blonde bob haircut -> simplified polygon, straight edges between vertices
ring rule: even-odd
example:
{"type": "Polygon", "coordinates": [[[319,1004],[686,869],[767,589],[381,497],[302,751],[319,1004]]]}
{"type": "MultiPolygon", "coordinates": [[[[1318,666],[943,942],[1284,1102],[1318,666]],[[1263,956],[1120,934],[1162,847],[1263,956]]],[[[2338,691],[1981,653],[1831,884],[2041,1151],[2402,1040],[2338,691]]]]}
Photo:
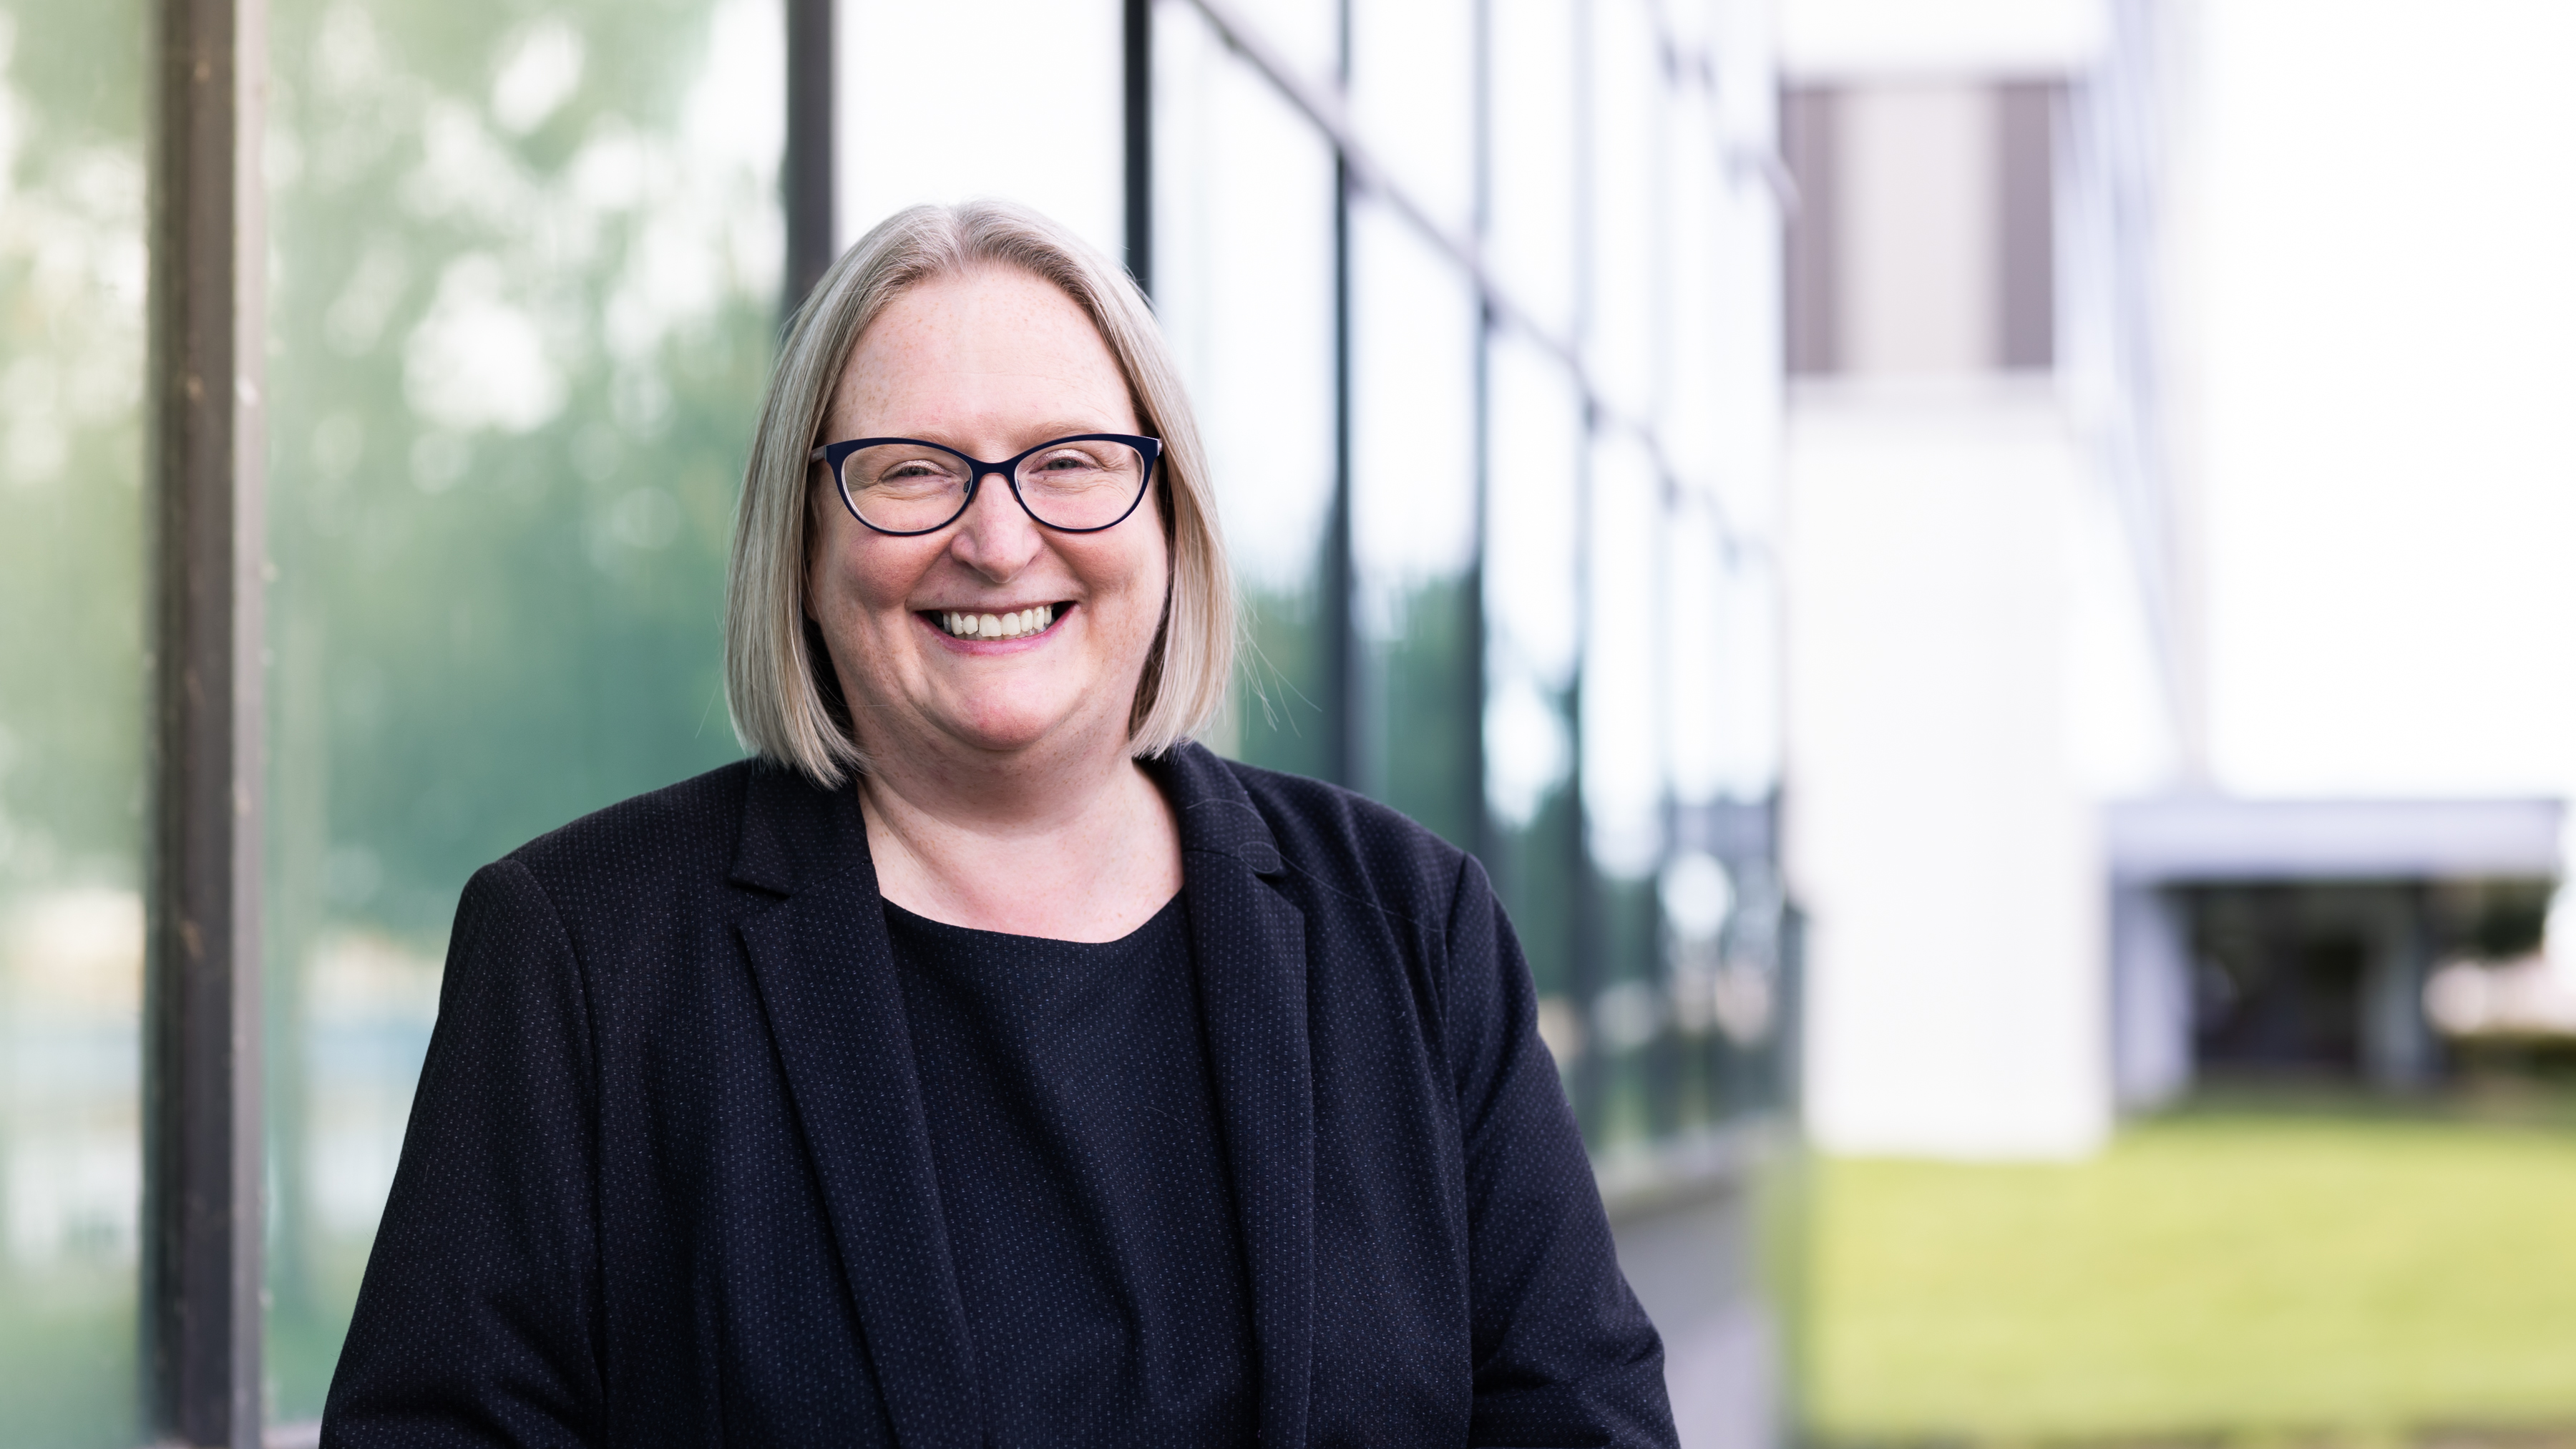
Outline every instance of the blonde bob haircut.
{"type": "Polygon", "coordinates": [[[1052,221],[1027,209],[988,200],[904,210],[879,223],[834,263],[790,320],[765,398],[737,510],[728,574],[724,651],[727,699],[736,734],[746,748],[831,790],[870,769],[819,631],[805,608],[811,500],[823,474],[810,459],[834,393],[860,336],[896,298],[924,282],[995,264],[1017,268],[1057,286],[1090,317],[1127,383],[1141,431],[1163,442],[1156,492],[1171,565],[1163,611],[1130,711],[1130,754],[1158,756],[1201,729],[1219,708],[1231,669],[1235,635],[1233,592],[1201,443],[1183,385],[1146,300],[1125,273],[1052,221]]]}

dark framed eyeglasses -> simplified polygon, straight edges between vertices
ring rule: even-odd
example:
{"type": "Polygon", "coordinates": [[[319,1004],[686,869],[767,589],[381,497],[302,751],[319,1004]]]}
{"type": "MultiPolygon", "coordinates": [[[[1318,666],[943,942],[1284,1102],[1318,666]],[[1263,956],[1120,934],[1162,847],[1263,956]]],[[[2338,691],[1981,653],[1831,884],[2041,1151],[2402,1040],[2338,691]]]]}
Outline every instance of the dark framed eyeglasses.
{"type": "Polygon", "coordinates": [[[1134,512],[1150,483],[1163,446],[1157,438],[1130,435],[1084,434],[1052,439],[1000,463],[978,460],[943,445],[913,438],[863,438],[815,447],[809,460],[827,465],[852,516],[873,531],[902,537],[927,534],[947,527],[967,510],[983,478],[996,473],[1006,478],[1020,506],[1039,524],[1059,532],[1088,533],[1112,528],[1134,512]]]}

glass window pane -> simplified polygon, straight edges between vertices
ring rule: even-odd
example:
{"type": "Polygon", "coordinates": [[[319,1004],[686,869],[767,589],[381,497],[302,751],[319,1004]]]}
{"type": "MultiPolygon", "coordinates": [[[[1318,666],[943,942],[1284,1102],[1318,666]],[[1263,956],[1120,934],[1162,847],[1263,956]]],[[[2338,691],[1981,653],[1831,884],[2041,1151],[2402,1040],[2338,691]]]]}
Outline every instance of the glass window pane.
{"type": "Polygon", "coordinates": [[[1611,875],[1637,877],[1653,870],[1660,847],[1659,815],[1664,789],[1664,754],[1658,710],[1664,684],[1656,663],[1670,622],[1658,541],[1666,524],[1659,498],[1661,486],[1650,455],[1632,438],[1611,433],[1596,440],[1591,457],[1583,660],[1582,767],[1591,851],[1598,867],[1611,875]]]}
{"type": "Polygon", "coordinates": [[[1350,119],[1366,152],[1438,223],[1460,238],[1472,231],[1474,195],[1474,21],[1472,0],[1411,0],[1402,4],[1355,4],[1351,7],[1352,57],[1348,104],[1350,119]]]}
{"type": "Polygon", "coordinates": [[[1523,940],[1544,1004],[1541,1021],[1561,1068],[1575,1069],[1583,1049],[1571,996],[1581,844],[1572,786],[1574,743],[1571,709],[1578,647],[1577,539],[1583,442],[1581,404],[1570,378],[1546,353],[1510,335],[1497,335],[1489,346],[1488,493],[1484,584],[1487,625],[1487,695],[1484,705],[1485,791],[1492,824],[1487,863],[1523,940]]]}
{"type": "Polygon", "coordinates": [[[1670,1095],[1659,1089],[1654,1048],[1666,1020],[1653,877],[1661,863],[1665,785],[1663,717],[1666,683],[1659,666],[1670,621],[1659,540],[1664,523],[1654,462],[1641,443],[1610,433],[1594,440],[1587,496],[1586,618],[1580,711],[1580,764],[1594,906],[1590,936],[1592,1049],[1604,1059],[1591,1141],[1603,1153],[1669,1129],[1670,1095]]]}
{"type": "Polygon", "coordinates": [[[1554,336],[1571,338],[1575,318],[1576,229],[1580,221],[1576,153],[1580,130],[1576,109],[1577,12],[1566,0],[1531,0],[1489,7],[1490,80],[1491,228],[1486,244],[1486,262],[1508,293],[1554,336]]]}
{"type": "Polygon", "coordinates": [[[1699,803],[1717,795],[1723,760],[1718,725],[1724,709],[1722,660],[1729,645],[1727,583],[1734,570],[1715,514],[1704,498],[1693,496],[1667,514],[1658,543],[1664,589],[1664,626],[1658,640],[1665,716],[1661,731],[1669,753],[1672,791],[1677,801],[1699,803]]]}
{"type": "Polygon", "coordinates": [[[1714,793],[1752,802],[1769,798],[1779,789],[1782,773],[1782,706],[1779,598],[1779,578],[1768,551],[1756,549],[1740,555],[1740,566],[1729,570],[1721,580],[1721,650],[1719,656],[1718,710],[1712,720],[1714,793]]]}
{"type": "Polygon", "coordinates": [[[1780,111],[1767,84],[1756,86],[1764,54],[1759,46],[1740,44],[1719,48],[1717,90],[1699,103],[1706,120],[1684,129],[1709,138],[1705,164],[1718,183],[1702,195],[1704,242],[1695,254],[1704,273],[1707,301],[1697,326],[1706,355],[1687,364],[1694,377],[1705,367],[1707,379],[1675,402],[1675,411],[1702,416],[1705,429],[1686,423],[1680,430],[1689,486],[1708,490],[1726,530],[1728,566],[1719,582],[1717,704],[1703,724],[1712,741],[1710,792],[1747,803],[1770,799],[1779,782],[1782,728],[1777,559],[1782,401],[1782,217],[1778,198],[1750,159],[1774,148],[1780,111]]]}
{"type": "Polygon", "coordinates": [[[1726,89],[1722,79],[1716,124],[1724,128],[1723,183],[1709,213],[1710,243],[1704,263],[1713,278],[1708,343],[1712,350],[1712,383],[1703,403],[1710,415],[1713,481],[1731,522],[1748,536],[1763,540],[1774,533],[1778,501],[1779,439],[1782,418],[1784,229],[1780,202],[1751,158],[1769,153],[1776,143],[1776,107],[1767,102],[1757,107],[1726,89]]]}
{"type": "Polygon", "coordinates": [[[1228,720],[1211,743],[1255,764],[1319,775],[1332,773],[1330,711],[1339,703],[1324,594],[1325,549],[1334,487],[1334,161],[1329,147],[1251,68],[1227,51],[1194,10],[1168,5],[1157,11],[1156,306],[1193,398],[1250,629],[1228,720]]]}
{"type": "Polygon", "coordinates": [[[126,1445],[139,1437],[134,1349],[141,1173],[139,1120],[145,587],[140,424],[144,317],[143,7],[128,0],[0,8],[0,621],[0,811],[0,1407],[0,1446],[126,1445]]]}
{"type": "Polygon", "coordinates": [[[1352,475],[1357,627],[1366,656],[1359,769],[1361,787],[1465,848],[1476,848],[1483,787],[1471,764],[1483,708],[1472,698],[1476,619],[1466,594],[1476,545],[1475,356],[1480,320],[1479,300],[1466,278],[1388,209],[1363,199],[1353,210],[1352,475]]]}
{"type": "Polygon", "coordinates": [[[985,196],[1014,200],[1048,214],[1112,258],[1124,256],[1121,21],[1118,0],[943,0],[841,0],[836,11],[836,236],[845,246],[893,211],[918,203],[952,203],[985,196]]]}
{"type": "Polygon", "coordinates": [[[1628,418],[1648,417],[1654,401],[1661,338],[1668,322],[1664,269],[1668,261],[1668,218],[1659,186],[1669,145],[1664,114],[1666,101],[1658,49],[1647,7],[1635,4],[1590,5],[1587,172],[1583,215],[1587,224],[1584,356],[1594,384],[1608,405],[1628,418]]]}
{"type": "Polygon", "coordinates": [[[736,757],[719,687],[722,574],[730,513],[777,322],[782,227],[774,188],[783,127],[783,25],[778,0],[575,0],[530,19],[516,7],[426,0],[278,0],[272,12],[271,593],[268,1102],[273,1176],[268,1363],[277,1418],[317,1414],[387,1187],[434,1009],[446,933],[458,891],[473,868],[582,813],[736,757]]]}
{"type": "MultiPolygon", "coordinates": [[[[1530,674],[1548,692],[1569,687],[1579,651],[1576,542],[1579,537],[1584,408],[1574,382],[1550,354],[1513,334],[1497,333],[1492,343],[1489,367],[1489,493],[1486,550],[1489,627],[1495,637],[1496,678],[1506,672],[1503,661],[1530,674]]],[[[1512,816],[1520,815],[1497,797],[1497,808],[1512,816]]]]}
{"type": "Polygon", "coordinates": [[[1666,169],[1660,184],[1667,232],[1661,244],[1666,285],[1659,309],[1663,334],[1653,375],[1655,421],[1668,464],[1690,487],[1713,487],[1719,453],[1720,341],[1726,328],[1753,325],[1757,319],[1727,316],[1722,309],[1718,229],[1726,164],[1714,139],[1713,119],[1697,94],[1677,95],[1666,113],[1671,124],[1666,169]]]}

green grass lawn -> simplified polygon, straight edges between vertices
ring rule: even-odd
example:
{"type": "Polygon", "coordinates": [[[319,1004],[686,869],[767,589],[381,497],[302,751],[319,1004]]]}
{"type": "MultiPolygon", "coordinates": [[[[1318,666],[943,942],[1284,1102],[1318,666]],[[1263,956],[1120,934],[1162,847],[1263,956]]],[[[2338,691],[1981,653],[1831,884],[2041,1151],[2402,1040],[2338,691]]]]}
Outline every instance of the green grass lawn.
{"type": "Polygon", "coordinates": [[[2381,1440],[2444,1429],[2576,1425],[2576,1126],[2563,1107],[2514,1111],[2243,1098],[2199,1105],[2131,1127],[2098,1159],[2069,1166],[1979,1166],[1871,1159],[1817,1163],[1808,1373],[1809,1414],[1823,1437],[1840,1441],[2300,1437],[2381,1440]]]}

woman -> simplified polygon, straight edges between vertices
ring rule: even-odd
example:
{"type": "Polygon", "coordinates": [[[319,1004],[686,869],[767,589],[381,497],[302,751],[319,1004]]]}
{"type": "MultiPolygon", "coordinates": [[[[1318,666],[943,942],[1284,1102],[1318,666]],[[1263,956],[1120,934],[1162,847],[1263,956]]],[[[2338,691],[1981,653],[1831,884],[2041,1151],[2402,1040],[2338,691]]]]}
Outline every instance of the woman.
{"type": "Polygon", "coordinates": [[[766,405],[738,516],[727,629],[729,703],[755,759],[599,812],[478,872],[460,903],[438,1022],[399,1170],[324,1419],[326,1444],[1670,1444],[1658,1339],[1620,1276],[1581,1144],[1535,1026],[1529,974],[1478,864],[1394,813],[1332,787],[1224,762],[1187,739],[1220,703],[1234,623],[1203,459],[1185,399],[1142,298],[1119,272],[1040,217],[984,203],[898,214],[844,255],[792,323],[766,405]]]}

